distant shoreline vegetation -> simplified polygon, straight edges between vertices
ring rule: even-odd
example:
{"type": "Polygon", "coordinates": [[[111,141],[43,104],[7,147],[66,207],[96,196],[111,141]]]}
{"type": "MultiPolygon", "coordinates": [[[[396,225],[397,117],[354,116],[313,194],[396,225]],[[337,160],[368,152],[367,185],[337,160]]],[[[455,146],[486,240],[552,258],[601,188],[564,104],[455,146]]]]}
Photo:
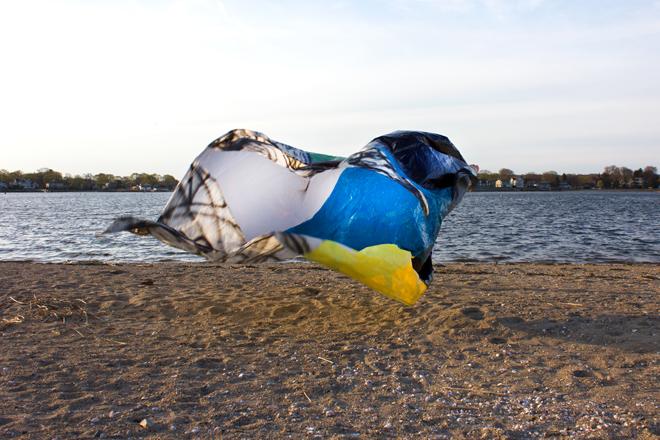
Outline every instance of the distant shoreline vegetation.
{"type": "Polygon", "coordinates": [[[657,168],[653,166],[647,166],[643,169],[632,170],[628,168],[612,165],[605,167],[602,173],[580,174],[560,174],[555,171],[548,171],[541,173],[533,173],[517,174],[512,170],[503,168],[496,172],[485,170],[478,172],[478,182],[474,189],[476,191],[550,191],[573,190],[606,189],[621,190],[640,189],[657,189],[660,182],[657,172],[657,168]]]}
{"type": "MultiPolygon", "coordinates": [[[[496,172],[485,170],[479,171],[477,184],[472,190],[477,191],[546,191],[600,189],[657,189],[660,182],[656,167],[648,166],[635,170],[614,165],[605,167],[602,173],[580,174],[560,174],[554,171],[547,171],[543,173],[533,173],[517,174],[511,169],[503,168],[496,172]]],[[[170,175],[165,175],[142,173],[134,173],[129,176],[117,176],[105,173],[77,175],[63,174],[48,168],[43,168],[31,173],[16,171],[10,172],[0,168],[0,192],[34,192],[38,191],[63,192],[97,191],[114,192],[145,192],[172,191],[178,183],[177,179],[170,175]]]]}
{"type": "Polygon", "coordinates": [[[10,172],[0,168],[0,192],[33,192],[38,191],[61,192],[98,191],[115,192],[145,192],[172,191],[178,183],[177,179],[170,175],[163,175],[143,173],[134,173],[129,176],[116,176],[111,174],[101,173],[94,175],[90,174],[78,175],[63,174],[48,168],[42,168],[33,173],[24,173],[20,171],[10,172]]]}

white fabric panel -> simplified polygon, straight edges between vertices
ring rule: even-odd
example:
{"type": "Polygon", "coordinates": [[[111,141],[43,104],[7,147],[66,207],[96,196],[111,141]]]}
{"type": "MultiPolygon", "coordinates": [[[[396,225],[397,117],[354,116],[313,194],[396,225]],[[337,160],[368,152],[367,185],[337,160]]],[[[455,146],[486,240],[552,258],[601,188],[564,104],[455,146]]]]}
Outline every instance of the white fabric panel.
{"type": "Polygon", "coordinates": [[[309,219],[319,210],[332,191],[342,171],[338,169],[320,173],[310,178],[304,177],[254,152],[240,151],[209,150],[198,158],[200,165],[216,178],[231,213],[248,241],[256,237],[276,231],[284,231],[309,219]]]}
{"type": "Polygon", "coordinates": [[[300,216],[302,220],[298,224],[310,219],[315,215],[328,198],[334,189],[341,174],[345,168],[341,167],[336,169],[326,170],[320,173],[314,175],[309,179],[309,185],[305,193],[304,193],[300,216]]]}

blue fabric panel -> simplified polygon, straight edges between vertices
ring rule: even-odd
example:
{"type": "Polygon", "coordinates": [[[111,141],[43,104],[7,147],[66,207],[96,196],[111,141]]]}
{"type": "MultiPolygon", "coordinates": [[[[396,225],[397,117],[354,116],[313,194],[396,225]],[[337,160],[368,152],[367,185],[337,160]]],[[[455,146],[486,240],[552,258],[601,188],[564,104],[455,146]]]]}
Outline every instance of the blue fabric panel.
{"type": "Polygon", "coordinates": [[[391,243],[411,252],[415,256],[421,255],[432,247],[440,228],[443,216],[451,202],[452,188],[447,188],[435,191],[422,189],[429,203],[430,214],[426,216],[417,198],[399,183],[375,171],[357,167],[351,167],[344,170],[328,199],[317,213],[309,220],[288,230],[290,232],[336,241],[357,250],[373,245],[391,243]]]}

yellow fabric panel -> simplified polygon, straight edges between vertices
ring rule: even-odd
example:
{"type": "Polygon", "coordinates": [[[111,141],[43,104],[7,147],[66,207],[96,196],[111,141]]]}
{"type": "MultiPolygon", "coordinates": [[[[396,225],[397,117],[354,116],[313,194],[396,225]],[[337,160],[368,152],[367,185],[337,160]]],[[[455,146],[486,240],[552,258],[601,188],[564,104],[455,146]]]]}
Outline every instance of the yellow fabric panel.
{"type": "Polygon", "coordinates": [[[356,251],[341,244],[330,240],[323,240],[319,246],[312,251],[304,255],[308,259],[319,263],[341,272],[383,294],[384,295],[408,305],[413,305],[425,291],[427,287],[412,267],[411,256],[410,252],[401,249],[393,244],[385,244],[368,247],[360,251],[356,251]]]}

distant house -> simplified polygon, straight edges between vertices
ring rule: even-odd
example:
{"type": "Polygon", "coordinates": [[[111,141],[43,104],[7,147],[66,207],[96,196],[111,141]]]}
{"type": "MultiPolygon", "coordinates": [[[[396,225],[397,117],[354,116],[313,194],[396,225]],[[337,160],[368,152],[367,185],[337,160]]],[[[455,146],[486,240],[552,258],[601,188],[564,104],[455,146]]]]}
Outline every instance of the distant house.
{"type": "Polygon", "coordinates": [[[485,180],[479,179],[477,185],[477,190],[492,190],[494,187],[495,182],[491,180],[485,180]]]}
{"type": "Polygon", "coordinates": [[[559,190],[571,190],[572,188],[572,187],[569,183],[565,182],[560,182],[559,186],[558,187],[559,190]]]}
{"type": "Polygon", "coordinates": [[[525,188],[525,182],[523,177],[521,176],[512,176],[510,180],[510,187],[519,190],[521,190],[525,188]]]}
{"type": "Polygon", "coordinates": [[[549,191],[552,189],[550,183],[548,182],[543,181],[541,182],[527,182],[525,189],[531,191],[549,191]]]}
{"type": "Polygon", "coordinates": [[[38,189],[38,187],[36,183],[29,179],[16,179],[12,182],[12,186],[19,189],[26,190],[33,190],[38,189]]]}
{"type": "Polygon", "coordinates": [[[511,181],[509,181],[498,179],[495,183],[495,188],[500,189],[509,189],[513,186],[511,186],[511,181]]]}
{"type": "Polygon", "coordinates": [[[0,180],[0,191],[6,191],[8,188],[8,186],[5,182],[1,182],[0,180]]]}
{"type": "Polygon", "coordinates": [[[153,192],[157,190],[151,185],[145,184],[146,185],[139,184],[134,186],[130,187],[130,191],[145,192],[153,192]]]}
{"type": "Polygon", "coordinates": [[[62,182],[47,182],[46,185],[46,189],[49,191],[60,191],[65,189],[65,184],[62,182]]]}

